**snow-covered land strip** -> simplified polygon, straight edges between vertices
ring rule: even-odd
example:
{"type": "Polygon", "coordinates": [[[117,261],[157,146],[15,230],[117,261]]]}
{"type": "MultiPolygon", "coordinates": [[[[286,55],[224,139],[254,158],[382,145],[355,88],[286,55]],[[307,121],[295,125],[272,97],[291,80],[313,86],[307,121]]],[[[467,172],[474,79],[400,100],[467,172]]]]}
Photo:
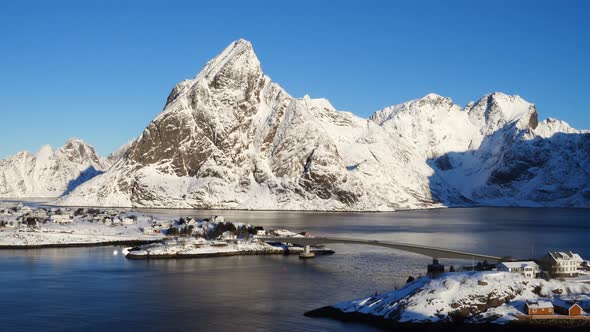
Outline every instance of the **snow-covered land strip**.
{"type": "MultiPolygon", "coordinates": [[[[298,253],[302,251],[302,247],[295,247],[282,244],[271,245],[258,240],[257,236],[272,237],[300,237],[304,235],[282,229],[268,231],[263,228],[236,222],[227,222],[220,215],[202,219],[194,219],[190,217],[165,218],[126,210],[86,208],[30,208],[20,203],[0,202],[0,248],[24,248],[111,244],[126,244],[139,246],[126,249],[126,255],[130,258],[142,258],[195,257],[243,254],[273,254],[298,253]]],[[[317,254],[334,252],[324,249],[314,249],[317,254]]]]}
{"type": "MultiPolygon", "coordinates": [[[[204,227],[203,223],[198,223],[193,236],[170,237],[161,241],[125,249],[126,258],[136,259],[179,258],[193,258],[219,256],[248,255],[293,254],[302,253],[304,248],[283,243],[274,243],[270,244],[260,240],[258,236],[283,238],[287,237],[303,237],[304,235],[283,229],[267,231],[263,230],[259,227],[255,229],[250,225],[239,225],[233,228],[231,223],[222,222],[215,225],[208,225],[204,227]],[[223,228],[220,232],[219,228],[223,228]]],[[[312,247],[311,251],[316,254],[334,254],[332,250],[325,248],[316,248],[312,247]]]]}
{"type": "Polygon", "coordinates": [[[186,237],[169,239],[156,243],[144,245],[134,249],[129,250],[126,257],[132,259],[198,257],[258,254],[283,254],[287,252],[302,252],[303,248],[295,247],[287,248],[283,246],[272,246],[268,244],[254,240],[219,241],[213,240],[206,240],[202,238],[186,237]]]}
{"type": "Polygon", "coordinates": [[[147,243],[160,240],[165,237],[164,233],[151,231],[155,225],[169,223],[168,221],[156,217],[127,210],[102,209],[39,208],[30,208],[20,203],[6,202],[0,202],[0,248],[19,248],[103,244],[147,243]]]}
{"type": "Polygon", "coordinates": [[[332,317],[368,317],[385,322],[396,323],[482,323],[505,324],[518,320],[517,316],[524,314],[524,306],[526,302],[545,301],[554,302],[573,301],[584,303],[590,302],[590,285],[579,283],[555,280],[531,279],[515,273],[503,272],[458,272],[444,274],[438,278],[423,277],[407,284],[400,289],[365,297],[355,300],[338,303],[332,306],[319,309],[316,313],[310,311],[309,316],[321,316],[321,311],[332,317]]]}
{"type": "Polygon", "coordinates": [[[160,240],[161,236],[151,236],[139,234],[127,235],[100,235],[84,234],[68,233],[36,232],[21,232],[0,230],[0,248],[17,248],[54,247],[67,246],[88,245],[111,244],[126,244],[157,241],[160,240]]]}

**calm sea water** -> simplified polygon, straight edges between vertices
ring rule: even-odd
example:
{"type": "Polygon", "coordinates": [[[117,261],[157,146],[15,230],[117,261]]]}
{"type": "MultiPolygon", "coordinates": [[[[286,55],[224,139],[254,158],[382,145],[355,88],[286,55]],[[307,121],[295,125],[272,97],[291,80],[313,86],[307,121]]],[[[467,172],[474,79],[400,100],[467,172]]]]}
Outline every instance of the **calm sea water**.
{"type": "MultiPolygon", "coordinates": [[[[403,284],[409,275],[416,276],[424,272],[430,258],[378,247],[333,245],[336,254],[303,261],[294,256],[253,256],[151,261],[130,261],[121,256],[119,247],[18,250],[0,250],[0,331],[160,331],[164,330],[181,331],[209,330],[218,331],[375,331],[368,326],[302,317],[303,312],[322,306],[392,289],[403,284]]],[[[521,257],[541,256],[547,250],[572,250],[590,258],[590,222],[587,210],[565,209],[475,208],[383,213],[324,213],[167,210],[148,210],[152,214],[205,217],[213,214],[225,216],[227,220],[244,222],[267,227],[280,227],[322,235],[376,239],[437,246],[495,255],[521,257]]],[[[446,265],[472,263],[443,261],[446,265]]]]}

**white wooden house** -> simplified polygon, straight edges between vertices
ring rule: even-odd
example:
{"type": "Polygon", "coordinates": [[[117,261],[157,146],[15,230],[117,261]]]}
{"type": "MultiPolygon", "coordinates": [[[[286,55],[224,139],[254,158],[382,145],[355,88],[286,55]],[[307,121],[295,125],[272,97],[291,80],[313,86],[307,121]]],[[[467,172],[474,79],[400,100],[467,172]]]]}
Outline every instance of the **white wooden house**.
{"type": "Polygon", "coordinates": [[[581,266],[584,261],[580,255],[571,251],[566,252],[548,252],[542,259],[542,264],[544,269],[552,276],[556,277],[575,276],[579,276],[579,271],[581,266]]]}
{"type": "Polygon", "coordinates": [[[503,262],[499,263],[496,267],[497,271],[511,272],[520,274],[528,278],[535,278],[540,272],[540,266],[536,263],[532,261],[516,261],[514,262],[503,262]]]}
{"type": "Polygon", "coordinates": [[[134,220],[131,218],[125,217],[124,219],[123,217],[122,224],[126,225],[130,225],[134,224],[134,220]]]}
{"type": "Polygon", "coordinates": [[[143,232],[145,234],[160,234],[161,232],[161,227],[157,226],[150,227],[148,226],[149,227],[144,227],[143,232]]]}
{"type": "Polygon", "coordinates": [[[236,234],[234,234],[230,231],[226,231],[222,233],[221,238],[221,239],[226,240],[233,240],[237,239],[237,238],[236,234]]]}
{"type": "Polygon", "coordinates": [[[72,223],[74,218],[73,217],[72,215],[64,214],[53,214],[50,219],[53,223],[67,224],[72,223]]]}

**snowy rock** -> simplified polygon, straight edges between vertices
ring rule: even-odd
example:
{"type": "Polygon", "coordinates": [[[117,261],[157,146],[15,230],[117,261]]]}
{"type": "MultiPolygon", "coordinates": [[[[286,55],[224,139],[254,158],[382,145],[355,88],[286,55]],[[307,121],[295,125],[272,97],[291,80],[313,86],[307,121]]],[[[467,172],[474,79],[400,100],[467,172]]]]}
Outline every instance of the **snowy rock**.
{"type": "Polygon", "coordinates": [[[462,272],[460,273],[448,273],[438,278],[423,277],[405,285],[401,289],[355,300],[338,303],[332,307],[344,313],[358,313],[403,323],[445,322],[450,323],[464,322],[473,323],[482,323],[487,322],[503,324],[516,319],[516,315],[523,314],[525,301],[556,301],[577,299],[589,300],[590,285],[581,283],[565,282],[555,280],[527,279],[519,274],[507,272],[462,272]]]}

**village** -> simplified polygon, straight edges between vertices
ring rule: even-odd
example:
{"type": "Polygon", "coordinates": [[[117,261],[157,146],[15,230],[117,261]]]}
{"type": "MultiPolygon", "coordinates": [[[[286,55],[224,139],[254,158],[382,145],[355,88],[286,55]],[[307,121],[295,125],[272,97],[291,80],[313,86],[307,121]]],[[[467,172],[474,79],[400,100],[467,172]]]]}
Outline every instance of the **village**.
{"type": "MultiPolygon", "coordinates": [[[[546,280],[555,279],[586,283],[590,283],[590,264],[578,254],[571,251],[564,252],[556,251],[547,253],[538,260],[501,262],[497,265],[495,270],[505,272],[516,273],[528,278],[541,278],[546,280]]],[[[521,319],[590,319],[585,310],[590,312],[590,300],[582,300],[577,297],[566,299],[555,298],[551,300],[525,301],[523,308],[523,315],[516,316],[521,319]]]]}
{"type": "Polygon", "coordinates": [[[105,226],[116,225],[133,225],[136,219],[134,216],[128,217],[121,217],[119,212],[112,210],[84,209],[81,208],[76,210],[57,208],[43,208],[33,209],[27,206],[21,206],[17,205],[7,209],[0,209],[0,216],[14,216],[17,218],[7,218],[7,220],[0,220],[0,227],[17,228],[21,231],[33,231],[42,224],[55,223],[62,225],[74,223],[75,216],[96,222],[102,222],[105,226]]]}
{"type": "Polygon", "coordinates": [[[126,210],[86,208],[41,207],[33,208],[20,203],[2,202],[0,205],[0,246],[4,248],[15,248],[81,245],[88,244],[105,244],[153,242],[161,239],[165,235],[143,230],[156,226],[160,227],[160,219],[126,210]]]}
{"type": "MultiPolygon", "coordinates": [[[[200,219],[188,217],[168,218],[127,210],[88,208],[41,207],[34,208],[18,203],[0,202],[0,248],[26,248],[108,244],[135,245],[124,250],[126,257],[132,259],[186,257],[202,257],[215,255],[226,256],[232,254],[273,254],[300,253],[304,248],[279,243],[271,244],[258,240],[256,236],[280,236],[295,237],[310,236],[305,232],[300,234],[283,229],[271,230],[240,223],[228,222],[221,216],[214,216],[200,219]]],[[[328,249],[319,248],[313,250],[319,254],[334,253],[328,249]]]]}

